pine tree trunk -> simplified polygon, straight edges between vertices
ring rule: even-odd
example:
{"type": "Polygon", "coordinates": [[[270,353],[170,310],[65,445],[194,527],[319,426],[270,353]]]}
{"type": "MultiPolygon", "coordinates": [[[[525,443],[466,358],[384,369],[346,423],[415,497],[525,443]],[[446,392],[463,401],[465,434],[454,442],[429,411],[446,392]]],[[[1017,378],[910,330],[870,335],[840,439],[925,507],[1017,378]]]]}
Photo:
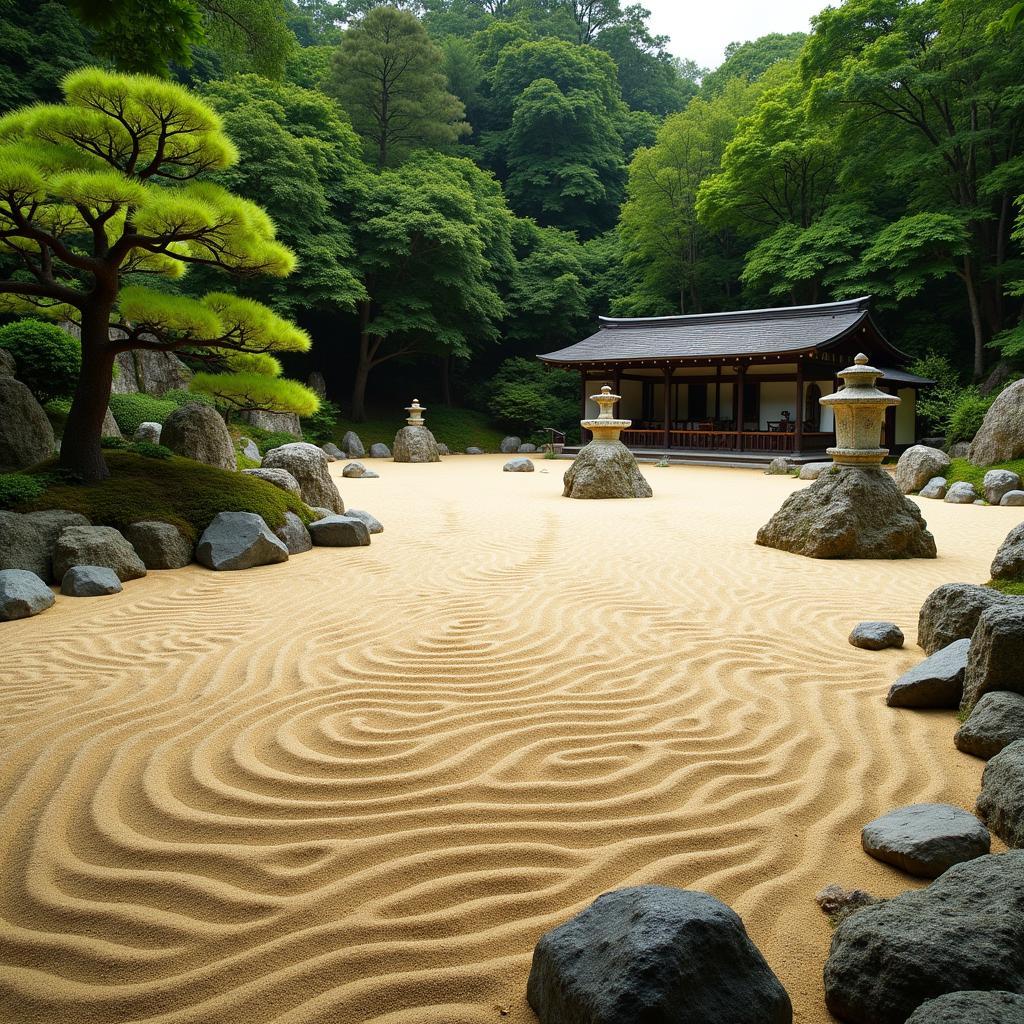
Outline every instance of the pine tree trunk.
{"type": "Polygon", "coordinates": [[[972,328],[974,340],[974,359],[973,376],[976,381],[980,381],[984,374],[985,338],[978,294],[973,275],[973,268],[969,258],[965,256],[962,276],[966,287],[970,311],[972,328]]]}

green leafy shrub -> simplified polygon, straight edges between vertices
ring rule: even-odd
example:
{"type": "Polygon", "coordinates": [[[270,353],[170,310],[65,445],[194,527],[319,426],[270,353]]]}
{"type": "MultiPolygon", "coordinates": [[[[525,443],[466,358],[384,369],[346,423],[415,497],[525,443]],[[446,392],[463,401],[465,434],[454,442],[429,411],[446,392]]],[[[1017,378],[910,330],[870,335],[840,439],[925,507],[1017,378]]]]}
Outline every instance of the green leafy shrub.
{"type": "Polygon", "coordinates": [[[948,438],[951,414],[965,393],[971,390],[963,385],[958,371],[953,367],[948,358],[933,351],[913,363],[910,369],[915,374],[935,381],[934,385],[918,392],[916,411],[924,434],[932,434],[948,438]]]}
{"type": "Polygon", "coordinates": [[[250,435],[256,443],[262,456],[272,449],[287,444],[301,440],[290,433],[281,431],[269,432],[260,431],[263,437],[256,437],[254,431],[250,431],[250,435]]]}
{"type": "Polygon", "coordinates": [[[572,430],[579,418],[579,377],[570,371],[548,369],[539,362],[522,358],[512,358],[504,362],[490,382],[490,405],[499,423],[521,433],[532,434],[550,426],[564,432],[572,430]]]}
{"type": "Polygon", "coordinates": [[[946,434],[948,444],[972,440],[980,428],[983,420],[994,399],[980,395],[974,388],[964,390],[950,412],[946,434]]]}
{"type": "Polygon", "coordinates": [[[180,405],[167,397],[159,398],[142,393],[111,394],[110,409],[118,426],[127,437],[132,437],[142,422],[163,423],[180,405]]]}
{"type": "Polygon", "coordinates": [[[0,509],[7,510],[17,509],[21,506],[35,501],[43,492],[45,488],[45,483],[33,476],[21,473],[0,474],[0,509]]]}
{"type": "Polygon", "coordinates": [[[163,460],[171,458],[174,454],[171,449],[161,444],[148,441],[139,441],[132,444],[130,450],[146,458],[163,460]]]}
{"type": "Polygon", "coordinates": [[[323,444],[334,439],[335,432],[341,411],[337,404],[326,400],[321,400],[318,411],[312,415],[301,419],[301,425],[304,437],[318,445],[323,444]]]}
{"type": "Polygon", "coordinates": [[[16,362],[17,377],[28,387],[42,404],[56,398],[66,398],[74,393],[81,368],[81,348],[79,342],[56,325],[26,318],[0,328],[0,346],[10,351],[16,362]]]}
{"type": "Polygon", "coordinates": [[[174,402],[179,407],[187,404],[196,403],[206,405],[213,407],[218,407],[214,399],[209,395],[205,393],[192,391],[188,389],[170,389],[160,397],[165,400],[174,402]]]}
{"type": "Polygon", "coordinates": [[[138,520],[157,520],[172,523],[194,541],[220,511],[245,511],[260,514],[271,528],[283,525],[286,511],[293,511],[306,523],[313,521],[313,513],[295,496],[257,478],[177,457],[148,458],[132,450],[108,450],[107,461],[112,476],[103,481],[87,485],[51,478],[53,466],[45,466],[32,475],[39,483],[48,484],[44,492],[25,504],[32,509],[65,509],[80,512],[97,525],[107,525],[123,530],[138,520]]]}

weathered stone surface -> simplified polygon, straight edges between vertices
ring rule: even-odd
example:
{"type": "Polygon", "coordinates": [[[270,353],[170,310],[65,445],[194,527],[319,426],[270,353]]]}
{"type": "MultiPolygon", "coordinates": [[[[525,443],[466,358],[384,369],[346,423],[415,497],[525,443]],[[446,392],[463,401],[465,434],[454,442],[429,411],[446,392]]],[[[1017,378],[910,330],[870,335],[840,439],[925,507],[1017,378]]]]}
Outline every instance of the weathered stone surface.
{"type": "Polygon", "coordinates": [[[370,534],[378,534],[383,532],[383,527],[379,520],[371,514],[363,510],[349,509],[345,513],[346,517],[358,519],[366,525],[370,534]]]}
{"type": "Polygon", "coordinates": [[[948,486],[944,501],[948,503],[963,504],[973,504],[977,501],[979,497],[972,483],[964,481],[960,481],[948,486]]]}
{"type": "Polygon", "coordinates": [[[437,445],[438,452],[440,456],[448,456],[452,454],[448,446],[442,442],[438,442],[437,445]]]}
{"type": "Polygon", "coordinates": [[[309,506],[310,510],[314,513],[316,519],[322,519],[335,514],[331,509],[319,506],[309,506]]]}
{"type": "Polygon", "coordinates": [[[425,427],[417,427],[407,426],[400,429],[395,437],[393,445],[393,460],[400,463],[427,463],[440,461],[440,456],[433,434],[425,427]]]}
{"type": "Polygon", "coordinates": [[[920,438],[917,443],[924,446],[946,450],[946,438],[938,436],[920,438]]]}
{"type": "Polygon", "coordinates": [[[301,425],[298,415],[294,413],[283,413],[263,411],[251,411],[240,414],[243,420],[253,426],[274,433],[287,433],[299,440],[302,436],[301,425]]]}
{"type": "Polygon", "coordinates": [[[93,566],[84,565],[72,567],[65,573],[61,583],[61,593],[66,596],[79,597],[91,597],[111,595],[121,592],[123,588],[117,575],[113,569],[103,566],[93,566]]]}
{"type": "Polygon", "coordinates": [[[992,691],[981,697],[967,719],[954,735],[955,746],[962,751],[988,760],[1011,743],[1024,738],[1024,695],[1008,691],[992,691]]]}
{"type": "Polygon", "coordinates": [[[475,446],[471,446],[466,448],[466,454],[471,455],[485,454],[484,453],[483,449],[475,446]]]}
{"type": "Polygon", "coordinates": [[[986,466],[1019,458],[1024,454],[1024,380],[1019,380],[1006,387],[997,397],[985,415],[982,425],[971,444],[969,456],[971,462],[979,466],[986,466]]]}
{"type": "Polygon", "coordinates": [[[892,685],[885,701],[891,707],[948,708],[958,707],[962,698],[964,681],[971,640],[962,638],[941,649],[899,677],[892,685]]]}
{"type": "Polygon", "coordinates": [[[361,463],[357,462],[352,462],[345,466],[343,470],[343,477],[356,479],[368,476],[375,477],[379,475],[369,470],[361,463]]]}
{"type": "Polygon", "coordinates": [[[830,470],[834,464],[830,461],[828,462],[819,462],[803,464],[800,468],[799,475],[799,479],[804,480],[816,480],[824,473],[830,470]]]}
{"type": "Polygon", "coordinates": [[[286,469],[298,482],[302,499],[309,505],[316,505],[330,508],[336,513],[344,512],[344,504],[329,471],[327,457],[318,447],[307,443],[297,442],[284,445],[269,452],[264,458],[263,469],[286,469]]]}
{"type": "Polygon", "coordinates": [[[1020,490],[1013,490],[1004,494],[1000,502],[1000,506],[1015,507],[1024,506],[1024,489],[1020,490]]]}
{"type": "Polygon", "coordinates": [[[961,441],[955,443],[949,447],[948,452],[951,458],[968,458],[970,450],[970,442],[961,441]]]}
{"type": "Polygon", "coordinates": [[[995,579],[1016,582],[1024,581],[1024,522],[1012,529],[1000,546],[991,564],[990,571],[991,577],[995,579]]]}
{"type": "Polygon", "coordinates": [[[391,458],[391,449],[385,444],[377,442],[371,445],[369,450],[368,457],[373,458],[391,458]]]}
{"type": "MultiPolygon", "coordinates": [[[[119,394],[143,392],[155,396],[161,396],[170,390],[187,389],[192,376],[191,370],[173,353],[137,349],[117,354],[116,360],[120,372],[112,380],[112,391],[119,394]]],[[[76,329],[68,332],[78,337],[80,332],[76,329]]],[[[118,332],[112,330],[111,335],[117,336],[118,332]]],[[[66,331],[69,325],[62,325],[66,331]]]]}
{"type": "Polygon", "coordinates": [[[37,615],[54,604],[55,599],[52,591],[36,573],[27,570],[16,568],[0,568],[0,621],[10,621],[37,615]]]}
{"type": "Polygon", "coordinates": [[[997,690],[1011,691],[1024,694],[1024,600],[1018,598],[1013,602],[991,607],[982,612],[972,635],[964,680],[962,708],[971,710],[984,693],[997,690]]]}
{"type": "Polygon", "coordinates": [[[851,1024],[902,1024],[922,1003],[954,990],[983,990],[1024,991],[1024,852],[1012,852],[1000,855],[989,855],[954,865],[926,888],[905,892],[895,898],[865,908],[847,917],[836,929],[824,973],[826,1005],[836,1017],[851,1024]]]}
{"type": "Polygon", "coordinates": [[[500,453],[506,454],[510,454],[518,452],[519,448],[523,442],[521,438],[513,436],[506,436],[501,442],[499,448],[500,453]]]}
{"type": "Polygon", "coordinates": [[[652,489],[640,471],[633,454],[620,441],[593,441],[582,448],[565,473],[563,479],[563,496],[578,499],[648,498],[653,495],[652,489]]]}
{"type": "Polygon", "coordinates": [[[286,561],[289,557],[286,545],[270,531],[263,519],[255,513],[243,512],[221,512],[215,516],[200,538],[196,551],[196,560],[206,567],[218,571],[239,570],[286,561]]]}
{"type": "Polygon", "coordinates": [[[905,639],[904,635],[898,626],[894,623],[882,621],[866,621],[855,626],[849,637],[850,644],[856,647],[869,650],[880,650],[888,648],[902,648],[905,639]]]}
{"type": "Polygon", "coordinates": [[[66,526],[89,526],[89,520],[80,514],[63,510],[47,510],[22,514],[0,511],[0,569],[22,569],[33,573],[46,581],[55,580],[52,565],[52,553],[57,538],[66,526]]]}
{"type": "Polygon", "coordinates": [[[290,511],[285,511],[285,524],[275,529],[274,533],[285,545],[290,555],[303,553],[310,550],[313,545],[309,532],[302,520],[294,513],[290,511]]]}
{"type": "Polygon", "coordinates": [[[772,460],[765,471],[767,475],[789,475],[795,467],[792,461],[786,457],[777,457],[772,460]]]}
{"type": "Polygon", "coordinates": [[[895,472],[895,481],[901,492],[905,494],[920,491],[932,478],[946,475],[951,465],[951,457],[939,449],[918,444],[908,448],[899,458],[895,472]]]}
{"type": "Polygon", "coordinates": [[[250,438],[246,437],[239,437],[239,446],[242,454],[248,459],[255,462],[259,465],[262,461],[262,457],[259,449],[255,442],[250,438]]]}
{"type": "Polygon", "coordinates": [[[942,500],[945,496],[947,491],[947,481],[945,477],[940,476],[930,479],[918,494],[923,498],[942,500]]]}
{"type": "Polygon", "coordinates": [[[990,588],[974,584],[960,583],[943,584],[930,593],[920,609],[918,627],[918,642],[927,654],[932,654],[959,639],[970,638],[983,611],[991,606],[1011,603],[1015,600],[990,588]]]}
{"type": "Polygon", "coordinates": [[[519,454],[527,454],[537,452],[537,446],[529,442],[520,444],[517,450],[519,454]]]}
{"type": "Polygon", "coordinates": [[[526,995],[541,1024],[677,1024],[702,1022],[723,1024],[790,1024],[793,1012],[788,995],[746,933],[742,921],[730,908],[706,893],[649,885],[622,889],[602,895],[578,915],[543,935],[535,947],[526,995]]]}
{"type": "Polygon", "coordinates": [[[314,370],[308,376],[307,381],[308,385],[320,399],[325,399],[327,396],[327,391],[325,378],[321,372],[314,370]]]}
{"type": "Polygon", "coordinates": [[[1021,488],[1021,477],[1016,473],[1006,470],[996,469],[987,471],[983,479],[983,495],[986,501],[994,505],[1000,504],[1002,497],[1007,493],[1021,488]]]}
{"type": "Polygon", "coordinates": [[[147,572],[146,567],[129,541],[115,528],[100,526],[68,526],[62,530],[56,541],[53,552],[53,570],[55,578],[62,580],[69,568],[81,565],[98,566],[112,568],[122,582],[143,577],[147,572]]]}
{"type": "Polygon", "coordinates": [[[193,556],[193,547],[191,541],[173,524],[160,521],[139,521],[130,525],[125,531],[125,535],[147,568],[151,570],[167,570],[181,568],[191,563],[193,556]]]}
{"type": "MultiPolygon", "coordinates": [[[[977,810],[980,816],[989,826],[1008,846],[1017,848],[1024,847],[1024,740],[1017,740],[1006,746],[989,760],[983,773],[981,792],[977,801],[977,810]]],[[[1004,986],[1024,992],[1024,977],[1018,986],[1004,986]]],[[[1018,881],[1024,891],[1024,869],[1018,881]]],[[[1024,950],[1020,952],[1022,973],[1024,971],[1024,950]]],[[[1024,907],[1021,911],[1021,927],[1024,932],[1024,907]]]]}
{"type": "Polygon", "coordinates": [[[8,349],[0,347],[0,376],[16,376],[16,361],[13,355],[8,349]]]}
{"type": "Polygon", "coordinates": [[[145,421],[140,423],[134,434],[132,439],[137,442],[148,442],[156,444],[161,443],[162,425],[159,423],[151,421],[145,421]]]}
{"type": "Polygon", "coordinates": [[[111,437],[122,438],[122,433],[108,405],[101,428],[101,437],[111,437]]]}
{"type": "Polygon", "coordinates": [[[350,459],[358,459],[366,456],[366,451],[363,442],[357,433],[350,430],[345,433],[341,442],[341,447],[350,459]]]}
{"type": "Polygon", "coordinates": [[[920,1005],[904,1024],[1024,1024],[1024,995],[1008,992],[968,991],[949,993],[920,1005]]]}
{"type": "Polygon", "coordinates": [[[333,515],[310,524],[309,531],[314,545],[347,547],[352,546],[365,546],[370,544],[370,534],[367,525],[361,519],[344,515],[333,515]]]}
{"type": "Polygon", "coordinates": [[[42,407],[27,386],[13,377],[0,375],[0,472],[16,471],[32,466],[54,455],[56,444],[52,427],[42,407]]]}
{"type": "Polygon", "coordinates": [[[519,473],[530,472],[534,472],[534,465],[532,460],[528,458],[516,458],[506,462],[503,467],[503,472],[515,472],[519,473]]]}
{"type": "Polygon", "coordinates": [[[808,487],[791,494],[772,518],[757,534],[757,544],[817,558],[865,558],[869,559],[932,558],[936,556],[935,542],[916,504],[903,496],[890,476],[884,470],[836,466],[836,471],[824,473],[808,487]]]}
{"type": "Polygon", "coordinates": [[[178,408],[167,417],[160,435],[160,443],[171,449],[177,455],[227,470],[235,470],[237,463],[233,442],[222,416],[211,406],[200,403],[189,403],[178,408]]]}
{"type": "Polygon", "coordinates": [[[328,442],[320,447],[330,459],[337,461],[344,461],[347,457],[346,453],[340,448],[332,442],[328,442]]]}
{"type": "Polygon", "coordinates": [[[301,497],[301,489],[298,481],[287,469],[261,467],[243,470],[243,474],[255,477],[288,492],[301,497]]]}
{"type": "Polygon", "coordinates": [[[865,825],[861,836],[863,849],[870,855],[918,877],[936,878],[951,866],[989,853],[991,844],[989,832],[975,816],[959,808],[946,804],[923,803],[896,809],[865,825]]]}

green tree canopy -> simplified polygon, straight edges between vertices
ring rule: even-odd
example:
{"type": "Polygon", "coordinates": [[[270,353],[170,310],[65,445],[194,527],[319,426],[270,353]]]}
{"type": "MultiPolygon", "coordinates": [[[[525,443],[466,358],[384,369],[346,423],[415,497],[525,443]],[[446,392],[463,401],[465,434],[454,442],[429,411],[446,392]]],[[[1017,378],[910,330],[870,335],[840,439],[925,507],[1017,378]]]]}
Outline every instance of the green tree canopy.
{"type": "Polygon", "coordinates": [[[787,34],[771,33],[751,41],[730,43],[726,48],[724,61],[720,66],[704,75],[700,86],[705,96],[719,95],[729,82],[737,78],[747,83],[757,81],[772,67],[781,61],[792,61],[799,57],[807,36],[803,31],[787,34]]]}

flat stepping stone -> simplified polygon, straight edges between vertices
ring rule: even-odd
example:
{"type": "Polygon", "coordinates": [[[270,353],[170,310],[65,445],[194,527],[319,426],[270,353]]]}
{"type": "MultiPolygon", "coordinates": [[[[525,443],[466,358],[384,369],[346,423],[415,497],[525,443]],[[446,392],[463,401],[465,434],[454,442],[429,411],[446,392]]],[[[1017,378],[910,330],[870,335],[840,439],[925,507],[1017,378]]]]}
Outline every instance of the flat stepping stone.
{"type": "Polygon", "coordinates": [[[948,993],[920,1005],[904,1024],[1024,1024],[1024,995],[1001,991],[961,991],[948,993]]]}
{"type": "Polygon", "coordinates": [[[332,515],[312,523],[308,528],[314,545],[343,547],[356,546],[366,546],[370,544],[370,534],[367,525],[358,518],[340,515],[332,515]]]}
{"type": "Polygon", "coordinates": [[[875,651],[890,648],[901,648],[904,644],[904,635],[900,629],[895,623],[882,621],[866,621],[855,626],[849,637],[849,643],[853,646],[863,649],[875,651]]]}
{"type": "Polygon", "coordinates": [[[936,878],[951,866],[990,853],[990,836],[988,830],[975,816],[959,808],[945,804],[924,803],[912,805],[889,812],[866,825],[862,831],[862,846],[867,854],[919,877],[936,878]]]}
{"type": "Polygon", "coordinates": [[[971,639],[962,639],[954,642],[943,648],[899,677],[891,686],[885,701],[890,707],[957,708],[961,701],[971,639]]]}
{"type": "Polygon", "coordinates": [[[1024,695],[1008,691],[992,691],[982,696],[968,718],[954,736],[954,744],[962,751],[987,760],[994,756],[1011,743],[1024,738],[1024,695]]]}
{"type": "Polygon", "coordinates": [[[122,592],[123,588],[115,571],[107,566],[75,566],[67,570],[62,580],[61,591],[63,595],[75,597],[91,597],[111,595],[122,592]]]}
{"type": "Polygon", "coordinates": [[[55,602],[55,597],[49,586],[34,572],[22,569],[11,568],[0,570],[0,621],[9,621],[34,616],[51,607],[55,602]]]}

